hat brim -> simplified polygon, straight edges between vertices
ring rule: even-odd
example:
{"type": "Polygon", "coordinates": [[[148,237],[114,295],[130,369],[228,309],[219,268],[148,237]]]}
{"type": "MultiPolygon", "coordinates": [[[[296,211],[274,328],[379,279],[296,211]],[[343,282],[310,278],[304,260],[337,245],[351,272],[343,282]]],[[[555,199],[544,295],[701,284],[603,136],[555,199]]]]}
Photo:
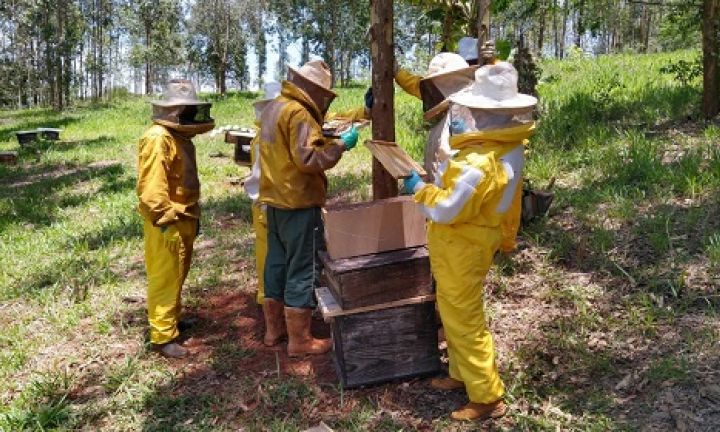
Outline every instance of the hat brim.
{"type": "Polygon", "coordinates": [[[150,104],[163,107],[188,106],[193,106],[212,105],[212,103],[204,101],[198,100],[177,100],[173,101],[151,100],[150,104]]]}
{"type": "Polygon", "coordinates": [[[315,87],[331,94],[336,98],[338,94],[331,89],[323,86],[308,78],[299,72],[299,70],[287,64],[288,69],[294,76],[307,83],[315,87]]]}
{"type": "Polygon", "coordinates": [[[440,78],[446,77],[450,75],[464,75],[475,71],[481,66],[468,66],[470,67],[458,69],[445,72],[437,73],[423,77],[421,81],[428,80],[434,80],[440,78]]]}
{"type": "Polygon", "coordinates": [[[476,95],[466,92],[459,94],[453,95],[449,97],[451,102],[470,108],[492,110],[511,110],[515,111],[520,110],[530,110],[537,105],[538,99],[532,96],[523,94],[519,94],[513,98],[500,101],[480,95],[476,95]]]}

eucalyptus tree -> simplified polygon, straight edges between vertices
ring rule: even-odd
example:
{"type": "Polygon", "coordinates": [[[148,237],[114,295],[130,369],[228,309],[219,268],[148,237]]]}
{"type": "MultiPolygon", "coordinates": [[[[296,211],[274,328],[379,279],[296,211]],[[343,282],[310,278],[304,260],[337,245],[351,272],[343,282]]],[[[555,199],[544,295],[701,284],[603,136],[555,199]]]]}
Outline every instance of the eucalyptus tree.
{"type": "Polygon", "coordinates": [[[251,0],[211,0],[196,3],[192,6],[190,23],[188,31],[189,41],[189,58],[201,71],[212,75],[217,91],[221,94],[225,94],[227,90],[227,81],[229,77],[234,80],[243,88],[248,80],[247,50],[249,42],[246,35],[250,33],[250,26],[246,18],[250,15],[257,13],[257,3],[251,0]]]}
{"type": "Polygon", "coordinates": [[[184,63],[184,38],[186,32],[182,7],[179,2],[172,0],[127,0],[125,7],[125,25],[134,42],[132,47],[129,61],[130,65],[136,68],[144,67],[145,83],[145,93],[150,94],[154,92],[154,79],[162,77],[169,67],[180,65],[184,63]]]}

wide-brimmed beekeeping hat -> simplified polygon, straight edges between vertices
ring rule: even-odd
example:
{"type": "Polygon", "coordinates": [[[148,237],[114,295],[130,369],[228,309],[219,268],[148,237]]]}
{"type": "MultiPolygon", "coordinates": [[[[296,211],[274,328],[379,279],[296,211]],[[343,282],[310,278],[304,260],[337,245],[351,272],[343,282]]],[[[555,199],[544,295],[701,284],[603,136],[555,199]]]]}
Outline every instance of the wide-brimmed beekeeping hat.
{"type": "Polygon", "coordinates": [[[327,64],[321,60],[313,60],[306,63],[298,69],[288,66],[288,80],[307,93],[323,113],[327,110],[337,94],[331,90],[332,84],[332,74],[327,64]]]}
{"type": "Polygon", "coordinates": [[[454,94],[449,98],[451,102],[475,109],[496,110],[520,112],[532,110],[537,103],[537,98],[529,95],[519,93],[517,85],[518,79],[518,73],[511,63],[500,62],[496,64],[483,66],[476,71],[474,83],[469,87],[454,94]]]}
{"type": "Polygon", "coordinates": [[[211,103],[199,99],[191,81],[184,79],[174,79],[169,81],[161,99],[151,101],[153,112],[152,118],[155,123],[165,126],[176,131],[191,134],[200,134],[214,129],[214,120],[210,115],[211,103]]]}
{"type": "Polygon", "coordinates": [[[173,79],[169,81],[167,86],[160,99],[151,101],[151,104],[163,107],[182,106],[212,105],[211,103],[200,100],[197,95],[195,88],[191,81],[184,79],[173,79]]]}
{"type": "Polygon", "coordinates": [[[461,56],[455,53],[444,52],[437,55],[430,61],[426,75],[420,82],[420,90],[423,103],[424,116],[426,120],[430,120],[443,112],[446,99],[451,95],[471,85],[474,80],[474,74],[478,67],[469,65],[461,56]]]}

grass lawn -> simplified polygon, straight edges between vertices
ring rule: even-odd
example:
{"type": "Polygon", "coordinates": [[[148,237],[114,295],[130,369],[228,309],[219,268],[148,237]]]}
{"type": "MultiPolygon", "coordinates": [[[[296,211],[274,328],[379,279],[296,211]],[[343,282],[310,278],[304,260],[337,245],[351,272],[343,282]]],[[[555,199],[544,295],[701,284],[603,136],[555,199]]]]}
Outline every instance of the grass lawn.
{"type": "MultiPolygon", "coordinates": [[[[196,242],[196,255],[184,292],[185,313],[199,321],[186,335],[192,355],[184,361],[168,361],[149,351],[144,300],[145,281],[140,217],[135,213],[136,140],[149,125],[150,106],[142,99],[126,98],[60,113],[44,110],[0,111],[0,150],[19,150],[20,164],[0,167],[0,418],[0,431],[33,430],[302,430],[322,422],[340,431],[476,431],[480,425],[449,423],[447,413],[466,401],[462,393],[444,394],[431,390],[423,379],[352,390],[338,388],[330,357],[293,360],[261,344],[262,315],[253,301],[255,286],[250,204],[238,183],[249,171],[232,163],[232,146],[203,136],[196,139],[203,198],[203,234],[196,242]],[[37,127],[62,127],[62,142],[40,142],[19,149],[13,131],[37,127]]],[[[487,283],[487,305],[511,412],[491,426],[494,430],[719,430],[720,418],[720,124],[699,122],[700,82],[684,86],[658,71],[670,61],[698,56],[694,51],[644,56],[626,55],[543,63],[539,130],[530,146],[527,176],[535,187],[544,187],[554,177],[556,197],[548,217],[523,227],[520,251],[499,259],[487,283]]],[[[368,201],[371,194],[370,154],[358,147],[329,173],[332,202],[368,201]]],[[[397,93],[397,141],[420,160],[425,137],[419,100],[397,93]]],[[[214,99],[213,112],[218,124],[251,125],[255,94],[243,93],[214,99]]],[[[333,110],[361,105],[365,88],[341,89],[333,110]]],[[[319,334],[329,330],[317,322],[319,334]]]]}

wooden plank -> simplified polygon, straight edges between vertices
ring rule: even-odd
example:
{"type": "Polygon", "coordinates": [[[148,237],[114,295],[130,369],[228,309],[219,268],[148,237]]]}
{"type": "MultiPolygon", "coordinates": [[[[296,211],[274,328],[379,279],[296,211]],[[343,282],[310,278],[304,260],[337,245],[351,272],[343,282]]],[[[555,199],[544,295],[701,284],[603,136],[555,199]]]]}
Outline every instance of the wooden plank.
{"type": "Polygon", "coordinates": [[[323,133],[324,136],[330,138],[339,138],[342,134],[353,126],[357,129],[362,129],[370,125],[370,121],[362,119],[356,120],[336,117],[329,121],[324,123],[322,127],[323,133]]]}
{"type": "Polygon", "coordinates": [[[321,251],[319,255],[324,266],[333,273],[338,274],[355,271],[359,269],[370,269],[383,266],[391,265],[396,263],[410,261],[419,258],[426,258],[429,256],[428,249],[424,246],[420,246],[399,250],[334,260],[327,252],[321,251]]]}
{"type": "Polygon", "coordinates": [[[373,155],[395,179],[405,178],[410,176],[413,169],[421,176],[427,174],[422,166],[408,155],[403,149],[396,144],[385,142],[377,142],[373,140],[369,140],[364,143],[373,155]]]}
{"type": "Polygon", "coordinates": [[[436,298],[435,294],[429,294],[385,303],[345,310],[341,307],[328,287],[320,287],[315,290],[318,301],[318,307],[325,322],[330,322],[334,318],[344,316],[374,311],[391,308],[428,302],[434,302],[436,298]]]}
{"type": "Polygon", "coordinates": [[[333,337],[337,339],[336,345],[341,349],[335,352],[339,375],[343,385],[349,388],[409,377],[436,374],[440,369],[436,318],[434,301],[407,305],[338,317],[332,322],[333,337]]]}
{"type": "Polygon", "coordinates": [[[363,255],[426,245],[426,221],[424,215],[410,196],[399,197],[350,205],[332,206],[325,208],[322,213],[328,253],[333,260],[363,255]]]}
{"type": "MultiPolygon", "coordinates": [[[[374,99],[374,104],[372,110],[372,135],[373,139],[391,142],[395,141],[394,90],[394,22],[393,0],[370,0],[371,29],[372,88],[374,99]]],[[[373,199],[377,200],[398,196],[398,183],[385,169],[377,159],[373,159],[372,171],[373,175],[373,199]]]]}

